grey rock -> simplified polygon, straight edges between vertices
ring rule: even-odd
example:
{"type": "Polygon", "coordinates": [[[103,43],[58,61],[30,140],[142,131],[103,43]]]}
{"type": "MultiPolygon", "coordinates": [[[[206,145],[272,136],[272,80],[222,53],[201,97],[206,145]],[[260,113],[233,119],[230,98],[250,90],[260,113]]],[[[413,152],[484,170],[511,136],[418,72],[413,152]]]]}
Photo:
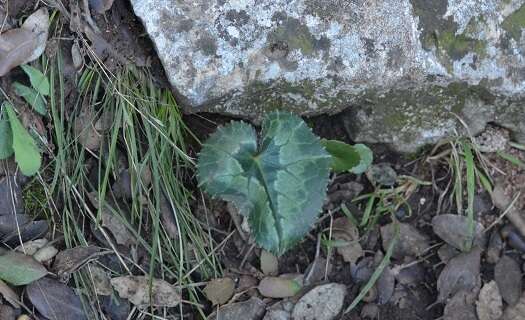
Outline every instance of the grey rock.
{"type": "Polygon", "coordinates": [[[209,315],[207,319],[212,320],[235,320],[239,319],[254,320],[261,320],[265,312],[266,304],[261,300],[257,298],[253,297],[246,301],[230,304],[223,307],[219,308],[219,310],[209,315]]]}
{"type": "Polygon", "coordinates": [[[521,269],[519,264],[515,260],[510,257],[505,255],[499,261],[496,265],[494,271],[494,279],[499,289],[501,295],[504,301],[508,304],[512,306],[517,304],[520,299],[522,292],[521,269]]]}
{"type": "Polygon", "coordinates": [[[525,0],[438,0],[434,1],[414,0],[356,1],[336,0],[196,0],[191,2],[176,0],[131,0],[135,13],[140,17],[155,45],[170,81],[187,111],[213,111],[255,119],[269,110],[280,108],[308,115],[324,112],[334,113],[352,105],[346,119],[349,132],[355,141],[391,143],[399,151],[412,152],[425,143],[432,143],[461,127],[454,113],[466,120],[474,134],[482,130],[488,121],[514,130],[516,139],[525,139],[525,114],[522,109],[523,93],[525,86],[525,38],[522,33],[525,0]]]}
{"type": "Polygon", "coordinates": [[[441,301],[445,301],[450,297],[461,291],[468,292],[474,296],[477,296],[481,286],[480,271],[480,263],[481,249],[478,247],[474,247],[469,253],[462,253],[450,260],[440,274],[437,281],[437,288],[439,293],[438,300],[441,301]]]}
{"type": "Polygon", "coordinates": [[[469,296],[470,294],[464,291],[460,291],[451,298],[447,303],[445,307],[444,311],[443,320],[477,320],[476,313],[474,306],[469,296]]]}
{"type": "MultiPolygon", "coordinates": [[[[406,256],[422,256],[430,246],[428,237],[417,230],[416,228],[409,224],[405,223],[398,223],[399,227],[399,236],[394,248],[392,256],[397,259],[400,259],[406,256]]],[[[388,250],[389,245],[395,236],[395,230],[396,226],[394,222],[381,227],[382,244],[385,252],[388,250]]]]}
{"type": "Polygon", "coordinates": [[[434,233],[448,244],[460,250],[465,250],[472,244],[483,246],[486,241],[483,232],[484,228],[482,224],[474,220],[473,234],[469,236],[469,221],[466,216],[454,214],[443,214],[434,217],[432,220],[432,224],[434,233]]]}

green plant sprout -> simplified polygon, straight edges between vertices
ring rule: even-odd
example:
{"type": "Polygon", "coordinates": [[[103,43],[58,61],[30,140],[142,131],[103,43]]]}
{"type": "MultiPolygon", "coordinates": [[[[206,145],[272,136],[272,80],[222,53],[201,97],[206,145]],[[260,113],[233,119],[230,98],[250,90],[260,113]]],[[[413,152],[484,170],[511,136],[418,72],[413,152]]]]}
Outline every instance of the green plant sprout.
{"type": "MultiPolygon", "coordinates": [[[[42,160],[40,151],[35,141],[19,120],[13,104],[6,100],[2,105],[0,112],[0,160],[6,159],[15,154],[15,160],[23,174],[27,176],[31,176],[37,173],[40,168],[42,160]]],[[[16,94],[24,98],[29,105],[37,112],[43,115],[47,115],[47,108],[44,96],[48,96],[50,92],[50,87],[48,79],[37,69],[28,65],[23,65],[22,68],[29,78],[32,87],[28,87],[17,82],[13,83],[14,89],[16,94]]]]}
{"type": "Polygon", "coordinates": [[[274,112],[267,115],[262,124],[262,132],[259,140],[254,128],[245,122],[233,122],[226,126],[220,128],[203,144],[198,163],[198,175],[199,186],[212,196],[232,202],[243,215],[247,217],[252,232],[258,245],[275,254],[281,255],[303,238],[317,220],[325,198],[330,168],[335,166],[338,171],[349,170],[364,171],[371,161],[371,153],[368,148],[357,148],[333,141],[321,141],[299,117],[289,113],[274,112]],[[337,150],[337,156],[331,156],[328,152],[337,150]],[[351,153],[351,157],[343,156],[351,153]],[[329,148],[324,149],[323,144],[329,148]]]}

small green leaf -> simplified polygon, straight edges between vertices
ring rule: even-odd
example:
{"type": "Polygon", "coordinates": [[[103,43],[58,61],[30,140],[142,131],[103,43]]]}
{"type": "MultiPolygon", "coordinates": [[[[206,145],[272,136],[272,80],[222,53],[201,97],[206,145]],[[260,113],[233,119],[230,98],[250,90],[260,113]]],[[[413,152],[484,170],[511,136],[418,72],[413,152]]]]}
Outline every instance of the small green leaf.
{"type": "Polygon", "coordinates": [[[338,173],[348,171],[357,174],[364,173],[373,162],[373,153],[367,146],[362,144],[350,145],[340,141],[334,140],[323,140],[320,141],[326,149],[332,156],[333,160],[332,165],[332,170],[338,173]]]}
{"type": "Polygon", "coordinates": [[[31,257],[15,251],[11,251],[3,255],[0,255],[0,279],[1,279],[15,286],[26,285],[47,275],[47,269],[31,257]]]}
{"type": "Polygon", "coordinates": [[[15,155],[15,159],[22,173],[27,176],[33,175],[39,170],[42,159],[38,147],[33,139],[20,122],[11,104],[7,103],[3,105],[7,112],[13,136],[13,147],[15,155]]]}
{"type": "Polygon", "coordinates": [[[48,80],[46,76],[39,70],[29,65],[21,65],[21,67],[28,76],[30,80],[30,82],[33,88],[39,93],[46,96],[49,95],[50,91],[50,85],[48,80]]]}
{"type": "Polygon", "coordinates": [[[328,153],[332,156],[332,163],[331,167],[334,172],[338,173],[342,172],[349,171],[356,167],[360,164],[360,156],[354,147],[350,145],[340,141],[334,140],[326,140],[324,139],[320,141],[328,153]]]}
{"type": "Polygon", "coordinates": [[[360,156],[360,161],[359,165],[352,169],[351,172],[355,174],[360,174],[366,172],[371,165],[373,161],[373,153],[370,148],[363,144],[357,144],[353,146],[359,154],[360,156]]]}
{"type": "Polygon", "coordinates": [[[263,120],[261,138],[258,144],[256,131],[248,124],[241,122],[234,122],[217,130],[204,144],[199,158],[198,169],[199,186],[211,195],[233,203],[242,214],[248,217],[248,221],[256,241],[261,247],[277,255],[281,255],[305,236],[318,218],[326,193],[331,157],[327,154],[317,138],[307,126],[302,119],[291,114],[276,112],[269,115],[263,120]]]}
{"type": "Polygon", "coordinates": [[[14,89],[16,94],[24,98],[27,103],[32,106],[32,108],[40,114],[45,116],[47,114],[47,110],[46,103],[42,95],[38,93],[35,89],[28,87],[17,82],[13,82],[14,89]]]}
{"type": "Polygon", "coordinates": [[[0,160],[6,159],[10,157],[14,152],[12,145],[13,141],[11,128],[7,119],[1,119],[0,122],[0,160]]]}

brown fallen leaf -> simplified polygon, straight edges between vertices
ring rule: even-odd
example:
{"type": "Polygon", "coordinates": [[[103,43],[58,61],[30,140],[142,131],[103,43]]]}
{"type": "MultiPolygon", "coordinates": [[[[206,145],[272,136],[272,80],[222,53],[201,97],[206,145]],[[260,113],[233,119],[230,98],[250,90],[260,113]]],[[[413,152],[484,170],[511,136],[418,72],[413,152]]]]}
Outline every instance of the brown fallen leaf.
{"type": "Polygon", "coordinates": [[[235,289],[235,282],[230,278],[226,277],[224,278],[214,279],[209,282],[206,286],[203,291],[207,299],[211,301],[213,305],[220,305],[224,304],[229,301],[229,299],[233,296],[235,289]]]}
{"type": "Polygon", "coordinates": [[[19,297],[4,281],[0,280],[0,295],[9,303],[14,307],[18,309],[21,304],[21,302],[19,297]]]}
{"type": "Polygon", "coordinates": [[[55,280],[48,278],[43,278],[30,284],[26,289],[26,295],[31,303],[45,318],[55,320],[86,320],[87,318],[80,299],[73,289],[55,280]]]}
{"type": "Polygon", "coordinates": [[[78,247],[67,249],[58,253],[53,264],[53,270],[58,276],[62,281],[67,281],[71,275],[73,273],[79,269],[87,263],[97,258],[101,255],[106,254],[106,252],[102,252],[100,248],[95,246],[89,246],[85,247],[78,247]]]}
{"type": "Polygon", "coordinates": [[[91,278],[94,285],[95,291],[97,295],[109,296],[112,295],[113,291],[110,281],[110,278],[107,272],[102,268],[92,263],[88,267],[88,273],[91,278]]]}
{"type": "Polygon", "coordinates": [[[48,34],[49,24],[49,16],[46,8],[41,8],[28,17],[20,28],[12,29],[5,32],[0,35],[0,76],[6,75],[9,71],[18,66],[32,61],[41,56],[45,49],[48,34]]]}
{"type": "Polygon", "coordinates": [[[355,264],[359,258],[360,258],[365,254],[359,241],[359,230],[347,217],[342,217],[335,220],[332,225],[333,231],[332,235],[335,240],[341,243],[336,246],[337,253],[342,256],[344,261],[349,263],[355,264]]]}
{"type": "Polygon", "coordinates": [[[178,289],[161,279],[150,279],[149,277],[141,276],[124,276],[111,279],[111,283],[114,289],[118,292],[120,297],[127,299],[133,304],[140,308],[144,308],[149,306],[168,307],[176,307],[181,301],[181,296],[178,289]]]}

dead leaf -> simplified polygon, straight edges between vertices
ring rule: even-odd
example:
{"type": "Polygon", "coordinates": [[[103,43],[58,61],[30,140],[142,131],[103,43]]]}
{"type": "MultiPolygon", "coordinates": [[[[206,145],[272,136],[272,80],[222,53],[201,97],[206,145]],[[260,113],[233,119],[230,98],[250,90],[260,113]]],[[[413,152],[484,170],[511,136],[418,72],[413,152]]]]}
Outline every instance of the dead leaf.
{"type": "Polygon", "coordinates": [[[97,295],[109,296],[112,295],[113,291],[110,281],[110,278],[107,272],[102,268],[93,264],[88,265],[89,274],[94,285],[95,291],[97,295]]]}
{"type": "Polygon", "coordinates": [[[105,254],[107,252],[101,252],[101,248],[94,246],[89,246],[85,247],[78,247],[67,249],[58,253],[53,264],[53,270],[63,281],[67,281],[72,273],[78,270],[87,263],[97,258],[101,255],[105,254]]]}
{"type": "Polygon", "coordinates": [[[85,62],[84,59],[84,55],[83,55],[79,45],[78,41],[75,41],[72,46],[71,51],[72,60],[74,68],[78,71],[82,70],[83,67],[85,62]]]}
{"type": "Polygon", "coordinates": [[[277,275],[278,273],[278,260],[276,256],[269,252],[265,250],[261,250],[260,261],[260,267],[262,272],[266,275],[277,275]]]}
{"type": "Polygon", "coordinates": [[[224,304],[229,301],[229,299],[233,296],[235,288],[235,282],[230,278],[226,277],[226,278],[213,279],[207,284],[203,291],[207,299],[212,302],[213,305],[220,305],[224,304]]]}
{"type": "Polygon", "coordinates": [[[9,303],[15,308],[19,308],[21,304],[20,298],[19,297],[4,281],[0,280],[0,295],[9,303]]]}
{"type": "Polygon", "coordinates": [[[45,267],[43,266],[31,257],[15,251],[11,251],[0,256],[0,278],[9,283],[16,286],[25,285],[44,277],[48,273],[45,267]]]}
{"type": "Polygon", "coordinates": [[[96,118],[97,116],[93,106],[84,104],[81,113],[74,119],[73,126],[73,130],[77,138],[78,136],[78,141],[83,147],[92,151],[98,151],[100,147],[102,140],[102,134],[95,129],[96,118]]]}
{"type": "Polygon", "coordinates": [[[43,278],[34,282],[26,287],[26,294],[29,300],[42,316],[51,320],[87,320],[80,298],[78,297],[73,289],[55,280],[48,278],[43,278]]]}
{"type": "Polygon", "coordinates": [[[142,308],[150,306],[169,307],[175,307],[180,303],[181,297],[178,289],[161,279],[151,279],[151,290],[150,287],[150,281],[149,277],[141,276],[124,276],[111,279],[111,283],[114,289],[118,292],[120,297],[127,299],[133,304],[142,308]]]}
{"type": "MultiPolygon", "coordinates": [[[[472,245],[472,239],[469,240],[468,232],[469,222],[466,216],[454,214],[444,214],[433,217],[432,221],[433,232],[440,238],[450,245],[458,249],[463,251],[470,245],[472,245]]],[[[473,244],[483,246],[484,240],[483,226],[480,222],[475,222],[474,239],[473,244]]]]}
{"type": "Polygon", "coordinates": [[[284,298],[293,296],[297,294],[302,288],[302,281],[299,281],[293,277],[291,277],[288,275],[284,275],[279,277],[266,277],[261,280],[259,284],[258,289],[261,295],[265,297],[274,298],[284,298]]]}
{"type": "Polygon", "coordinates": [[[36,60],[44,52],[48,35],[49,23],[49,16],[46,8],[41,8],[28,17],[20,28],[8,30],[0,35],[0,76],[6,75],[9,71],[18,66],[36,60]]]}
{"type": "MultiPolygon", "coordinates": [[[[14,320],[16,316],[16,314],[15,310],[11,307],[7,305],[0,305],[0,320],[14,320]]],[[[19,318],[16,320],[20,320],[20,316],[19,318]]]]}
{"type": "Polygon", "coordinates": [[[295,306],[292,313],[292,319],[311,320],[333,320],[341,311],[347,292],[346,286],[341,284],[333,283],[329,283],[314,288],[304,295],[300,299],[295,306]]]}
{"type": "Polygon", "coordinates": [[[476,307],[477,313],[479,320],[495,320],[500,319],[503,313],[502,311],[503,305],[502,298],[499,291],[498,287],[495,281],[490,281],[483,286],[480,292],[478,299],[476,303],[476,307]]]}
{"type": "Polygon", "coordinates": [[[462,253],[451,259],[439,275],[437,282],[437,288],[439,293],[438,300],[443,301],[454,295],[459,291],[476,292],[480,289],[481,282],[480,277],[480,263],[481,249],[478,247],[474,247],[469,253],[462,253]]]}
{"type": "Polygon", "coordinates": [[[365,254],[359,241],[359,231],[357,227],[353,225],[349,219],[345,217],[342,217],[335,220],[332,225],[332,238],[337,242],[336,249],[337,253],[340,254],[345,262],[349,262],[355,264],[359,258],[360,258],[365,254]]]}
{"type": "Polygon", "coordinates": [[[102,217],[102,226],[106,228],[111,232],[114,237],[116,242],[119,244],[129,247],[136,244],[136,239],[119,217],[118,217],[112,212],[108,209],[104,208],[101,215],[102,217]]]}
{"type": "Polygon", "coordinates": [[[499,291],[504,301],[510,305],[515,305],[519,300],[522,292],[521,273],[521,269],[519,265],[515,260],[508,256],[504,255],[499,261],[496,265],[494,271],[494,279],[499,289],[499,291]]]}

